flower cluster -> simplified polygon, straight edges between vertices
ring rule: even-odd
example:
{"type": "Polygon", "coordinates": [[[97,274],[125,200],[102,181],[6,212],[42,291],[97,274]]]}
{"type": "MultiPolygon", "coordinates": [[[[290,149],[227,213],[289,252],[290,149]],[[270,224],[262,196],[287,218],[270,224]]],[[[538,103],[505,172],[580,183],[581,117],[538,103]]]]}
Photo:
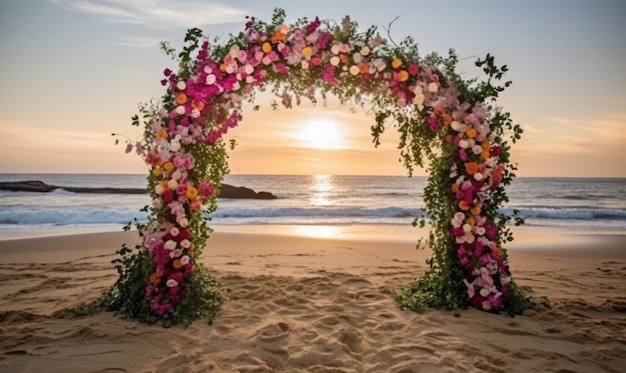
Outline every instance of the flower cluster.
{"type": "Polygon", "coordinates": [[[277,10],[274,23],[268,24],[252,19],[246,24],[245,32],[212,49],[198,29],[189,30],[179,72],[165,69],[162,84],[167,90],[159,107],[151,113],[143,141],[135,146],[151,168],[149,190],[152,197],[152,219],[144,234],[144,246],[150,251],[152,268],[145,293],[152,311],[160,317],[171,313],[190,292],[188,285],[198,266],[196,260],[207,238],[200,233],[206,223],[200,218],[204,204],[215,203],[223,175],[217,172],[209,182],[205,169],[225,170],[225,156],[207,159],[207,153],[198,149],[219,147],[222,137],[242,120],[241,105],[255,89],[262,90],[267,86],[286,87],[279,95],[284,106],[292,107],[292,95],[303,95],[313,100],[317,92],[330,92],[344,99],[359,93],[376,97],[373,108],[378,125],[391,114],[401,124],[405,135],[401,145],[419,152],[431,141],[440,139],[456,148],[447,186],[454,201],[456,212],[450,222],[445,222],[456,248],[457,260],[464,270],[467,294],[473,306],[485,310],[499,310],[511,279],[501,247],[498,225],[484,211],[484,205],[490,203],[490,192],[498,187],[505,169],[499,158],[502,150],[491,127],[489,111],[483,102],[470,102],[437,66],[420,59],[413,52],[387,46],[385,39],[371,32],[359,35],[356,24],[347,17],[337,27],[318,19],[286,25],[277,10]]]}
{"type": "Polygon", "coordinates": [[[483,212],[486,203],[490,202],[490,192],[497,188],[501,181],[504,165],[498,161],[503,148],[495,143],[495,134],[491,131],[484,104],[476,104],[467,115],[450,122],[450,129],[454,136],[452,140],[457,147],[456,160],[450,174],[452,180],[451,189],[455,197],[457,211],[451,221],[451,233],[457,246],[456,252],[467,276],[463,281],[467,287],[467,293],[473,307],[487,311],[500,310],[503,306],[503,294],[507,293],[511,277],[500,246],[498,228],[483,212]]]}

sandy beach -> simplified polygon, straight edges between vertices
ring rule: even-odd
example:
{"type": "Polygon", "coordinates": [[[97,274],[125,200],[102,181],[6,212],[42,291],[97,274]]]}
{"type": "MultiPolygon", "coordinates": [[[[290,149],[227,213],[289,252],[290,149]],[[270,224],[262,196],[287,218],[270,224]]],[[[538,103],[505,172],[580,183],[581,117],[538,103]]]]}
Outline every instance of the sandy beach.
{"type": "Polygon", "coordinates": [[[552,309],[531,310],[515,318],[472,310],[463,311],[461,318],[442,311],[404,312],[383,290],[399,288],[424,272],[429,251],[415,251],[415,240],[384,227],[245,227],[217,228],[203,254],[203,261],[227,290],[229,299],[213,325],[201,319],[187,328],[180,326],[167,329],[123,320],[110,313],[100,312],[88,317],[74,317],[65,309],[94,300],[118,278],[110,262],[122,243],[135,244],[136,232],[105,232],[0,240],[0,373],[33,372],[389,372],[626,372],[626,233],[518,227],[515,242],[509,245],[510,262],[516,282],[535,297],[549,297],[552,309]]]}

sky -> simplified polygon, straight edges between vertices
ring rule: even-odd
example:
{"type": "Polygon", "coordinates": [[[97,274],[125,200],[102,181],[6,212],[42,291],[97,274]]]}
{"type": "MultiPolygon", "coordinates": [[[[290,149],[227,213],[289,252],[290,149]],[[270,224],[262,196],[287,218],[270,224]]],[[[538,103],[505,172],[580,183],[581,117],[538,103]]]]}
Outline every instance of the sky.
{"type": "MultiPolygon", "coordinates": [[[[489,0],[374,1],[366,0],[267,1],[249,0],[0,0],[0,168],[1,173],[146,173],[148,169],[139,156],[124,154],[124,146],[114,146],[113,132],[137,140],[143,129],[132,127],[130,118],[138,112],[138,105],[163,95],[162,70],[167,67],[174,69],[177,64],[159,50],[159,42],[166,41],[180,49],[187,28],[198,27],[213,38],[243,31],[246,15],[270,21],[274,8],[285,8],[290,23],[301,17],[341,20],[346,14],[364,30],[375,24],[385,37],[385,29],[394,18],[389,35],[397,41],[411,35],[418,43],[421,56],[433,52],[445,54],[452,47],[463,60],[461,73],[469,79],[481,75],[472,62],[490,52],[498,65],[507,64],[512,84],[497,102],[525,130],[522,140],[513,147],[512,160],[518,164],[517,176],[626,177],[626,14],[626,3],[622,0],[537,0],[515,1],[489,0]]],[[[232,174],[321,174],[406,175],[406,171],[398,161],[397,138],[392,128],[384,135],[382,147],[374,148],[369,131],[375,119],[364,112],[332,103],[273,111],[269,105],[271,96],[261,95],[256,99],[262,110],[254,113],[248,103],[241,125],[228,134],[239,144],[229,155],[232,174]]],[[[416,169],[415,175],[425,175],[424,171],[416,169]]]]}

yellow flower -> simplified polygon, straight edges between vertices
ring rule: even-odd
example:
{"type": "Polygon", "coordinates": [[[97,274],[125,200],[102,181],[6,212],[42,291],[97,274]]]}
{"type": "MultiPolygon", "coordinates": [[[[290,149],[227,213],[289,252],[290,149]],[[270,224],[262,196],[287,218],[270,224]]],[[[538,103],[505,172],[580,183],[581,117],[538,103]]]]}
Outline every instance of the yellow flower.
{"type": "Polygon", "coordinates": [[[155,167],[152,171],[152,173],[153,175],[158,177],[162,175],[162,169],[159,167],[155,167]]]}
{"type": "Polygon", "coordinates": [[[192,199],[193,199],[197,196],[198,192],[198,191],[195,187],[191,186],[187,188],[186,194],[187,198],[192,199]]]}
{"type": "Polygon", "coordinates": [[[312,48],[311,48],[307,46],[302,51],[302,55],[306,57],[310,57],[312,54],[313,53],[312,48]]]}
{"type": "Polygon", "coordinates": [[[171,173],[174,169],[175,167],[173,163],[171,162],[166,162],[163,166],[164,169],[169,173],[171,173]]]}
{"type": "Polygon", "coordinates": [[[466,132],[467,137],[472,138],[476,137],[477,133],[477,131],[473,128],[468,128],[466,132]]]}
{"type": "Polygon", "coordinates": [[[272,48],[270,43],[268,42],[264,42],[262,46],[262,50],[264,53],[268,53],[270,52],[272,48]]]}
{"type": "Polygon", "coordinates": [[[404,81],[408,80],[409,76],[409,73],[405,70],[401,70],[398,74],[398,79],[400,82],[404,82],[404,81]]]}
{"type": "Polygon", "coordinates": [[[163,140],[168,138],[168,134],[166,130],[165,129],[161,129],[156,133],[156,137],[163,140]]]}
{"type": "Polygon", "coordinates": [[[395,58],[392,62],[392,67],[395,69],[399,68],[403,63],[401,59],[397,58],[395,58]]]}

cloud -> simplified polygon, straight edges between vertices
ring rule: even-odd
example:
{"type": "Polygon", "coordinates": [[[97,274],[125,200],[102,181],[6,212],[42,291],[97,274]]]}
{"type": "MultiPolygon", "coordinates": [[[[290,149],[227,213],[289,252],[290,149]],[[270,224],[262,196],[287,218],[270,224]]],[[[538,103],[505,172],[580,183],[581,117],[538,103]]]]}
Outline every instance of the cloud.
{"type": "Polygon", "coordinates": [[[160,46],[161,40],[159,39],[140,37],[128,37],[123,40],[117,43],[118,45],[123,46],[133,47],[146,48],[152,48],[160,46]]]}
{"type": "Polygon", "coordinates": [[[154,29],[163,29],[181,27],[212,25],[238,22],[242,22],[247,14],[244,10],[217,3],[198,0],[179,1],[163,0],[50,0],[53,2],[74,10],[98,15],[110,22],[135,24],[154,29]]]}

